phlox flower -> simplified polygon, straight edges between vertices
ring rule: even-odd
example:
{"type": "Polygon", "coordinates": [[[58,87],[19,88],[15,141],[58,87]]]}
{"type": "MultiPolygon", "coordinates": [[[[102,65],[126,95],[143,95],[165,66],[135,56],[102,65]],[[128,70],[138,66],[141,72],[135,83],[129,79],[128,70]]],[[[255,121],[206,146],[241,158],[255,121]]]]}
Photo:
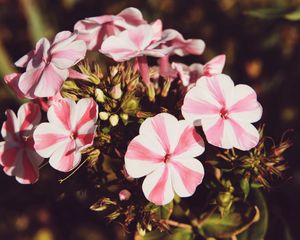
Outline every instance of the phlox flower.
{"type": "Polygon", "coordinates": [[[26,71],[19,77],[18,86],[19,90],[28,98],[47,97],[54,96],[60,89],[63,83],[69,75],[69,68],[73,66],[85,57],[86,49],[86,45],[84,41],[80,40],[76,40],[77,34],[67,31],[63,31],[56,35],[54,40],[51,44],[47,38],[43,38],[38,41],[34,50],[30,52],[18,60],[15,65],[19,67],[26,68],[26,71]]]}
{"type": "Polygon", "coordinates": [[[162,30],[162,24],[160,20],[158,20],[151,24],[143,24],[133,28],[123,31],[116,35],[108,37],[102,44],[100,52],[104,54],[118,62],[121,62],[136,58],[138,64],[137,65],[143,79],[146,85],[149,85],[150,81],[148,64],[146,56],[158,57],[162,57],[168,54],[171,50],[171,48],[156,48],[159,46],[155,43],[160,39],[162,30]]]}
{"type": "Polygon", "coordinates": [[[230,77],[224,74],[220,74],[209,77],[201,77],[193,88],[186,94],[182,108],[182,113],[185,119],[191,121],[195,121],[200,120],[204,132],[209,143],[216,146],[227,149],[234,147],[241,150],[248,150],[256,146],[259,140],[259,134],[256,128],[251,124],[259,120],[262,115],[262,108],[257,99],[255,91],[249,86],[241,84],[234,86],[234,84],[230,77]]]}
{"type": "Polygon", "coordinates": [[[32,133],[35,127],[41,121],[41,113],[38,105],[31,103],[25,103],[18,109],[17,117],[11,109],[6,111],[7,120],[3,124],[1,132],[4,141],[0,142],[0,164],[4,167],[3,169],[6,174],[10,176],[15,176],[17,181],[23,184],[31,184],[36,182],[39,177],[39,166],[43,163],[43,158],[36,153],[33,147],[34,141],[33,143],[32,133]]]}
{"type": "Polygon", "coordinates": [[[52,104],[47,113],[49,123],[43,123],[38,126],[34,132],[34,142],[35,140],[34,148],[43,158],[50,158],[49,161],[50,165],[55,169],[64,172],[72,171],[80,162],[81,158],[81,150],[91,145],[92,145],[96,128],[96,122],[98,114],[98,107],[95,101],[91,98],[80,99],[77,103],[70,99],[65,98],[53,104],[52,104]]]}
{"type": "Polygon", "coordinates": [[[186,197],[190,196],[195,192],[196,188],[202,181],[204,174],[202,163],[194,158],[204,152],[204,144],[202,139],[197,133],[193,125],[184,120],[178,121],[173,115],[166,113],[161,113],[153,117],[146,119],[142,124],[139,131],[139,135],[134,138],[129,144],[125,156],[125,168],[130,177],[136,178],[145,177],[142,187],[145,197],[150,201],[158,205],[163,205],[169,203],[174,197],[174,191],[181,197],[186,197]]]}
{"type": "Polygon", "coordinates": [[[173,62],[172,65],[172,69],[175,69],[179,76],[184,86],[189,86],[189,87],[193,86],[200,77],[205,76],[211,76],[219,74],[221,74],[223,70],[225,63],[225,59],[226,59],[225,55],[218,55],[203,65],[199,63],[195,63],[189,66],[185,65],[185,64],[173,62]]]}
{"type": "Polygon", "coordinates": [[[146,22],[143,18],[142,13],[138,9],[130,7],[125,9],[116,15],[106,15],[94,17],[87,18],[83,20],[78,21],[74,26],[74,30],[78,32],[78,36],[77,38],[85,41],[89,50],[99,50],[104,40],[109,36],[118,34],[119,32],[129,28],[143,24],[146,24],[146,22]]]}

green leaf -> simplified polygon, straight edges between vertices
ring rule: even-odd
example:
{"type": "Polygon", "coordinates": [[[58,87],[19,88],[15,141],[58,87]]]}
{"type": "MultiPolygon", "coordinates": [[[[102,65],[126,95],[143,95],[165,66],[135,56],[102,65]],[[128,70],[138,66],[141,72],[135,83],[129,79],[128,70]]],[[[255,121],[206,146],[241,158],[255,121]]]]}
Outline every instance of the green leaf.
{"type": "Polygon", "coordinates": [[[291,21],[299,21],[300,19],[300,9],[298,9],[294,11],[284,15],[284,18],[291,21]]]}
{"type": "Polygon", "coordinates": [[[244,15],[246,15],[257,18],[262,19],[277,19],[282,17],[289,13],[291,11],[290,9],[282,8],[259,8],[261,9],[257,9],[243,12],[246,14],[244,15]]]}
{"type": "Polygon", "coordinates": [[[215,238],[230,238],[236,235],[250,227],[254,222],[258,221],[259,217],[259,211],[256,207],[245,210],[246,206],[242,207],[240,212],[232,212],[222,217],[219,213],[215,213],[208,217],[199,227],[199,232],[203,237],[208,238],[210,237],[215,238]]]}
{"type": "Polygon", "coordinates": [[[158,231],[158,230],[147,233],[145,236],[141,236],[139,235],[135,237],[135,240],[192,240],[194,239],[194,235],[192,231],[193,230],[180,228],[176,228],[170,231],[166,231],[162,232],[158,231]]]}
{"type": "Polygon", "coordinates": [[[247,176],[243,177],[240,183],[240,186],[244,194],[244,199],[246,199],[247,198],[250,191],[249,177],[245,177],[247,176]]]}
{"type": "Polygon", "coordinates": [[[260,213],[260,218],[258,222],[252,225],[249,229],[238,236],[238,240],[248,240],[252,239],[259,240],[263,240],[266,234],[268,225],[268,211],[266,203],[263,195],[261,191],[256,189],[252,189],[250,196],[251,199],[252,197],[255,204],[256,204],[259,209],[260,213]]]}

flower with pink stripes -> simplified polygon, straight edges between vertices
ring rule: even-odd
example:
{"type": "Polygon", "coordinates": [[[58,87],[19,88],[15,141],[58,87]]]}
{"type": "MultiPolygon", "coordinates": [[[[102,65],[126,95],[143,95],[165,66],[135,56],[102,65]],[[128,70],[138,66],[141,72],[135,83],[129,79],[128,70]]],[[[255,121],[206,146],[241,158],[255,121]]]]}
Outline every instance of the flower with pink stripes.
{"type": "Polygon", "coordinates": [[[234,147],[241,150],[248,150],[256,146],[259,140],[259,134],[256,128],[251,124],[259,120],[262,115],[262,108],[257,99],[255,91],[249,86],[241,84],[234,86],[233,82],[229,76],[222,74],[209,77],[202,77],[190,91],[186,94],[182,108],[182,114],[186,120],[195,121],[200,120],[202,126],[208,142],[216,146],[227,149],[234,147]]]}
{"type": "Polygon", "coordinates": [[[73,66],[85,57],[86,49],[86,45],[84,41],[80,40],[76,40],[77,35],[68,31],[64,31],[57,34],[52,44],[45,38],[40,39],[37,43],[35,49],[18,60],[15,64],[16,66],[26,68],[26,71],[19,77],[18,87],[23,94],[28,98],[47,97],[54,96],[59,90],[69,75],[69,68],[73,66]]]}
{"type": "Polygon", "coordinates": [[[38,105],[31,103],[25,103],[19,109],[17,115],[11,110],[6,111],[7,120],[3,124],[1,134],[5,141],[0,142],[0,164],[4,167],[3,169],[6,174],[10,176],[15,176],[17,181],[23,184],[31,184],[36,182],[39,177],[39,166],[43,163],[43,158],[36,153],[33,147],[34,144],[32,134],[34,127],[41,121],[41,113],[38,105]]]}
{"type": "Polygon", "coordinates": [[[103,42],[107,37],[118,34],[120,32],[126,29],[143,24],[146,24],[146,22],[143,18],[142,13],[138,9],[130,7],[125,9],[115,16],[116,15],[106,15],[94,17],[87,18],[83,20],[78,21],[75,25],[73,29],[79,33],[77,38],[85,41],[89,50],[99,50],[103,42]]]}
{"type": "Polygon", "coordinates": [[[189,66],[186,65],[181,63],[177,63],[173,62],[172,64],[172,68],[176,70],[184,86],[189,86],[189,87],[193,86],[200,77],[205,76],[211,76],[219,74],[221,74],[223,70],[225,63],[225,59],[226,59],[225,55],[218,55],[203,65],[198,63],[195,63],[189,66]]]}
{"type": "Polygon", "coordinates": [[[98,114],[98,107],[95,101],[91,98],[80,99],[77,104],[71,99],[64,98],[52,105],[49,109],[47,114],[49,123],[43,123],[38,126],[34,132],[34,142],[35,140],[34,148],[43,158],[50,158],[49,163],[53,168],[63,172],[68,172],[75,168],[81,162],[81,150],[91,145],[92,145],[96,128],[96,122],[98,114]]]}
{"type": "Polygon", "coordinates": [[[184,120],[178,121],[173,115],[166,113],[161,113],[153,117],[146,119],[142,124],[140,128],[139,135],[134,138],[129,144],[125,156],[125,168],[129,175],[134,178],[139,178],[145,176],[142,188],[145,196],[148,200],[158,205],[163,205],[169,203],[174,197],[174,191],[181,197],[186,197],[190,196],[195,192],[196,188],[202,181],[204,174],[202,163],[194,158],[204,152],[204,144],[202,139],[197,133],[193,125],[184,120]]]}

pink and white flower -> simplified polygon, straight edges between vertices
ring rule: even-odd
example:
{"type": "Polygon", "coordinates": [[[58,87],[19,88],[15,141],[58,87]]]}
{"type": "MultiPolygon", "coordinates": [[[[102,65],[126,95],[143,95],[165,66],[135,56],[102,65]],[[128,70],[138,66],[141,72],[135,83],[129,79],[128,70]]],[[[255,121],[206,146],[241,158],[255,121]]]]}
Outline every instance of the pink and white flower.
{"type": "Polygon", "coordinates": [[[174,197],[174,191],[181,197],[186,197],[190,196],[195,192],[196,188],[202,181],[204,174],[202,163],[194,158],[204,152],[204,144],[202,139],[197,133],[194,127],[185,120],[178,121],[175,117],[167,113],[161,113],[153,117],[146,119],[142,124],[138,135],[130,142],[125,155],[125,168],[130,177],[137,178],[146,176],[142,186],[145,197],[150,201],[158,205],[163,205],[169,203],[174,197]]]}
{"type": "Polygon", "coordinates": [[[257,122],[262,117],[262,108],[257,99],[255,91],[249,86],[241,84],[234,86],[233,82],[229,76],[222,74],[209,77],[202,77],[190,91],[186,94],[182,108],[182,113],[185,119],[191,121],[195,121],[200,120],[208,142],[216,146],[227,149],[235,147],[241,150],[248,150],[256,146],[259,140],[259,134],[256,128],[251,123],[257,122]]]}
{"type": "Polygon", "coordinates": [[[185,65],[185,64],[173,62],[172,64],[172,68],[176,70],[184,86],[193,86],[200,77],[205,76],[211,76],[219,74],[221,74],[223,70],[225,63],[225,59],[226,59],[225,55],[218,55],[209,61],[204,65],[197,63],[195,63],[189,66],[185,65]]]}
{"type": "Polygon", "coordinates": [[[94,17],[87,18],[83,20],[78,21],[74,26],[74,30],[78,32],[78,36],[77,38],[85,41],[89,50],[99,50],[103,42],[107,37],[118,34],[120,32],[126,29],[143,24],[146,24],[146,22],[143,18],[142,13],[138,9],[130,7],[125,9],[115,16],[116,15],[106,15],[94,17]]]}
{"type": "Polygon", "coordinates": [[[69,75],[69,68],[73,66],[85,57],[86,49],[86,45],[84,41],[80,40],[76,40],[77,35],[68,31],[64,31],[57,34],[52,44],[45,38],[40,39],[37,43],[35,49],[18,60],[15,64],[16,66],[26,68],[26,72],[21,75],[19,79],[18,86],[21,92],[28,98],[47,97],[54,96],[59,90],[69,75]]]}
{"type": "Polygon", "coordinates": [[[19,73],[12,73],[4,76],[4,81],[15,94],[16,94],[18,98],[23,99],[26,97],[24,95],[21,91],[18,86],[18,84],[21,74],[19,73]]]}
{"type": "Polygon", "coordinates": [[[92,145],[96,128],[96,122],[98,114],[98,107],[95,101],[91,98],[80,99],[77,104],[71,99],[64,98],[50,107],[47,114],[49,123],[43,123],[38,126],[34,132],[35,149],[43,158],[50,158],[49,161],[50,165],[55,169],[64,172],[68,172],[75,168],[81,162],[81,150],[92,145]]]}
{"type": "Polygon", "coordinates": [[[10,176],[15,176],[17,181],[23,184],[31,184],[36,182],[39,177],[39,166],[43,163],[43,158],[36,153],[33,147],[34,142],[33,141],[32,133],[35,127],[41,121],[41,113],[38,105],[31,103],[25,103],[19,109],[17,115],[11,110],[6,111],[7,120],[3,124],[1,134],[5,141],[0,142],[0,164],[4,167],[3,169],[6,174],[10,176]]]}

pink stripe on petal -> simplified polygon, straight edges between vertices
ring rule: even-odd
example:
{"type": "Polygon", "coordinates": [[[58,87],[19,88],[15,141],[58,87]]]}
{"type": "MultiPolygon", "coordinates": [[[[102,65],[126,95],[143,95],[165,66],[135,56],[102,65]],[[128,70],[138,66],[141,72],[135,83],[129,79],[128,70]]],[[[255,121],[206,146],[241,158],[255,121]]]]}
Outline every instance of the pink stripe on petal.
{"type": "Polygon", "coordinates": [[[237,148],[243,150],[248,150],[254,147],[258,144],[259,139],[259,135],[255,136],[250,133],[245,129],[237,122],[231,119],[230,118],[230,123],[232,126],[238,145],[239,146],[234,146],[237,148]]]}
{"type": "Polygon", "coordinates": [[[182,135],[181,135],[178,143],[172,155],[175,156],[175,155],[179,155],[184,153],[188,153],[188,152],[190,149],[195,147],[195,145],[199,147],[200,148],[202,148],[203,144],[203,141],[201,137],[196,131],[196,129],[192,126],[187,126],[183,131],[182,135]],[[202,143],[202,147],[200,144],[200,141],[202,143]]]}
{"type": "Polygon", "coordinates": [[[166,153],[169,153],[170,151],[170,142],[168,134],[165,120],[164,115],[160,114],[159,114],[152,118],[151,117],[151,122],[152,126],[155,131],[159,141],[163,147],[166,153]]]}
{"type": "Polygon", "coordinates": [[[38,168],[33,165],[32,161],[34,161],[34,159],[30,159],[25,151],[23,153],[22,163],[23,167],[23,172],[22,176],[16,176],[21,180],[20,182],[24,184],[28,184],[35,183],[38,179],[39,175],[37,169],[38,168]]]}
{"type": "Polygon", "coordinates": [[[222,145],[222,140],[224,133],[224,120],[220,117],[215,124],[208,129],[206,130],[204,130],[206,137],[209,143],[213,144],[213,145],[221,147],[222,145]]]}
{"type": "Polygon", "coordinates": [[[20,121],[21,126],[20,127],[20,131],[28,130],[32,128],[35,125],[39,123],[41,119],[41,115],[39,106],[35,104],[31,103],[27,103],[22,105],[18,112],[18,117],[20,121]]]}
{"type": "Polygon", "coordinates": [[[219,79],[214,76],[212,76],[207,82],[207,86],[209,90],[215,99],[216,100],[222,105],[224,106],[225,104],[225,97],[223,93],[220,84],[219,86],[219,81],[223,80],[221,79],[219,79]]]}
{"type": "MultiPolygon", "coordinates": [[[[98,111],[97,105],[93,99],[89,99],[89,103],[88,104],[84,110],[85,111],[83,115],[82,115],[80,119],[79,118],[77,124],[76,128],[77,130],[81,128],[83,126],[88,122],[90,121],[94,121],[97,115],[97,111],[98,111]]],[[[83,109],[80,109],[80,111],[83,111],[83,109]]]]}
{"type": "Polygon", "coordinates": [[[150,201],[156,204],[161,205],[163,204],[165,199],[164,198],[165,191],[167,184],[167,180],[169,176],[169,171],[168,167],[165,167],[163,172],[159,180],[151,191],[148,197],[150,201]]]}
{"type": "Polygon", "coordinates": [[[204,100],[200,99],[193,99],[189,97],[186,97],[184,101],[184,104],[182,108],[184,112],[190,113],[204,115],[208,115],[217,114],[219,111],[218,107],[204,100]]]}
{"type": "Polygon", "coordinates": [[[34,137],[35,142],[34,143],[34,149],[38,151],[38,150],[42,150],[47,148],[57,143],[58,142],[63,141],[67,139],[67,136],[62,134],[62,135],[47,133],[49,134],[35,134],[34,137]]]}
{"type": "Polygon", "coordinates": [[[77,135],[76,140],[80,141],[82,146],[88,145],[92,143],[95,135],[94,133],[90,134],[81,134],[77,135]]]}
{"type": "Polygon", "coordinates": [[[176,161],[171,161],[170,164],[172,164],[172,165],[179,175],[187,191],[191,194],[193,194],[194,193],[197,186],[201,183],[204,176],[204,174],[195,171],[191,169],[186,167],[182,164],[176,161]]]}
{"type": "Polygon", "coordinates": [[[57,118],[65,128],[65,129],[70,130],[72,129],[71,121],[70,116],[71,118],[71,107],[69,103],[70,102],[64,101],[59,101],[58,103],[51,106],[52,109],[53,107],[53,111],[55,115],[57,118]]]}
{"type": "Polygon", "coordinates": [[[163,161],[164,157],[165,156],[159,155],[160,154],[154,152],[145,146],[144,146],[140,143],[138,141],[132,140],[129,145],[125,156],[129,161],[132,160],[150,161],[154,163],[158,163],[163,161]]]}
{"type": "Polygon", "coordinates": [[[239,112],[243,112],[250,111],[254,110],[258,108],[258,104],[256,99],[256,95],[255,92],[252,92],[251,94],[242,99],[241,99],[232,106],[230,107],[228,111],[231,112],[235,112],[233,113],[239,112]]]}
{"type": "Polygon", "coordinates": [[[4,145],[4,151],[1,155],[1,159],[0,160],[1,165],[7,168],[11,168],[14,164],[18,154],[19,150],[19,148],[6,148],[4,145]]]}

